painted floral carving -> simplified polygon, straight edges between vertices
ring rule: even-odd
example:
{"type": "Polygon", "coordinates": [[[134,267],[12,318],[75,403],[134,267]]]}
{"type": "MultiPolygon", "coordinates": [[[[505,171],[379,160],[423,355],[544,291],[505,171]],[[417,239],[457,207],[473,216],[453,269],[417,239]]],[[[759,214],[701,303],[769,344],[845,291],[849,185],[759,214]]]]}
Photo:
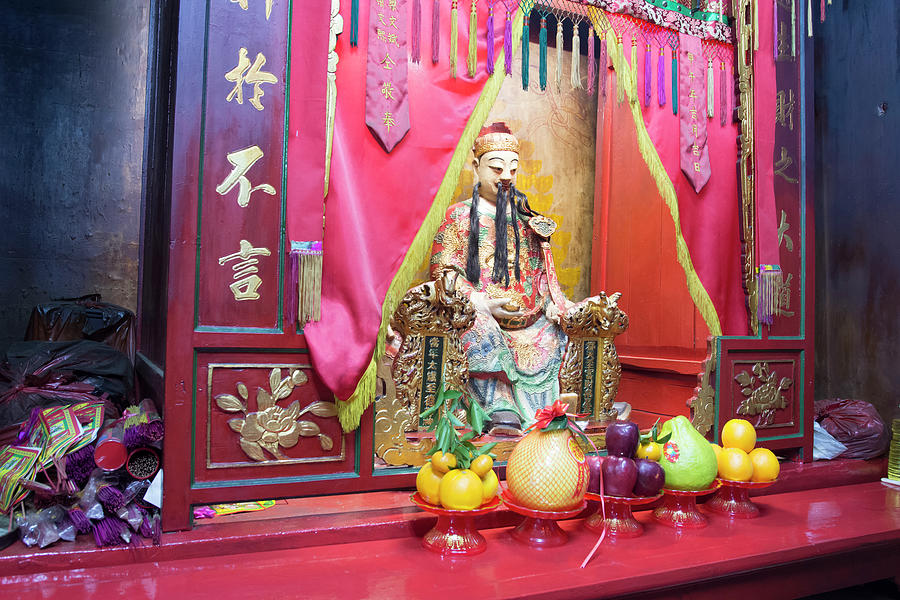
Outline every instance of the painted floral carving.
{"type": "Polygon", "coordinates": [[[752,373],[744,371],[735,376],[735,380],[741,385],[741,393],[746,397],[737,410],[737,415],[757,416],[756,427],[773,424],[776,410],[786,408],[787,402],[782,392],[790,388],[793,382],[790,378],[784,377],[779,380],[777,374],[774,370],[770,371],[769,363],[759,362],[752,367],[752,373]]]}
{"type": "Polygon", "coordinates": [[[248,412],[249,391],[244,383],[237,382],[237,395],[220,394],[215,397],[216,404],[222,410],[229,413],[244,413],[244,418],[229,419],[228,424],[231,429],[240,434],[240,446],[247,456],[256,461],[268,461],[265,451],[279,460],[288,459],[280,449],[294,447],[301,437],[317,437],[322,451],[330,451],[333,447],[333,440],[314,422],[300,418],[307,413],[323,418],[334,418],[337,412],[334,402],[316,401],[301,409],[298,400],[283,408],[278,402],[289,398],[295,388],[306,383],[309,378],[299,369],[295,369],[284,379],[280,368],[273,368],[269,375],[269,392],[261,387],[257,388],[255,412],[248,412]]]}

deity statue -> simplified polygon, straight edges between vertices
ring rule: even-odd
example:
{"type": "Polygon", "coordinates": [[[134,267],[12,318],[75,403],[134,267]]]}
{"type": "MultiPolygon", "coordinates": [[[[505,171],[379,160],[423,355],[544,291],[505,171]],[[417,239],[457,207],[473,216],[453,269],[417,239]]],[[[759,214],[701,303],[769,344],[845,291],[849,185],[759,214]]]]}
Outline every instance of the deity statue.
{"type": "Polygon", "coordinates": [[[467,297],[475,311],[475,322],[462,336],[469,369],[468,394],[484,406],[489,415],[493,432],[515,434],[531,421],[536,410],[553,403],[560,395],[559,371],[568,338],[559,325],[561,314],[575,305],[566,299],[559,287],[549,249],[549,238],[556,226],[554,222],[532,210],[525,195],[515,188],[520,144],[504,123],[498,123],[484,129],[475,141],[473,165],[476,177],[472,198],[450,206],[432,245],[431,278],[436,279],[449,268],[461,273],[456,288],[467,297]]]}

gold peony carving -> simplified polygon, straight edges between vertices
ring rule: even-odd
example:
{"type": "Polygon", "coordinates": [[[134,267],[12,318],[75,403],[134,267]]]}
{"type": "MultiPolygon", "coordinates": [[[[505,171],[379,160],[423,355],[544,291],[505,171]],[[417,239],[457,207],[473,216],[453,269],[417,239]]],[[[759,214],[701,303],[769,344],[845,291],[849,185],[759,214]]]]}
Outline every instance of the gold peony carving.
{"type": "Polygon", "coordinates": [[[259,386],[256,397],[256,412],[248,412],[249,391],[243,382],[237,382],[237,396],[230,394],[220,394],[215,397],[216,404],[222,410],[229,413],[243,412],[245,417],[228,420],[229,427],[240,435],[240,446],[247,456],[256,461],[267,461],[264,450],[279,460],[289,459],[280,449],[295,447],[301,437],[317,437],[322,450],[327,452],[333,448],[333,440],[314,422],[299,418],[308,413],[323,418],[333,418],[338,414],[334,402],[316,401],[301,409],[299,402],[295,401],[286,407],[279,406],[278,402],[289,398],[295,388],[306,383],[309,378],[299,369],[295,369],[286,377],[282,378],[281,368],[273,368],[269,375],[270,392],[259,386]]]}

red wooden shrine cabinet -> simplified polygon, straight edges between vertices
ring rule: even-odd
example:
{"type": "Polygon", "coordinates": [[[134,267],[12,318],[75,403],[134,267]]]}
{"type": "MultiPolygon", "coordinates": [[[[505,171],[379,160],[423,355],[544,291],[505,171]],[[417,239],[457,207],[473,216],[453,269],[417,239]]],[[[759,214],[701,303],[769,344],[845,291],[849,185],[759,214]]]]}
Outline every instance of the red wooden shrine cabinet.
{"type": "MultiPolygon", "coordinates": [[[[166,428],[163,528],[167,531],[191,526],[191,505],[210,503],[373,490],[415,486],[413,467],[386,467],[376,457],[374,410],[369,408],[356,432],[343,433],[332,409],[333,398],[312,369],[304,337],[286,312],[285,149],[289,45],[291,20],[288,2],[251,3],[180,2],[176,32],[174,127],[168,153],[172,165],[169,210],[147,209],[142,291],[146,309],[151,283],[162,280],[158,263],[168,253],[166,300],[157,312],[165,326],[164,393],[166,428]],[[169,231],[154,247],[148,233],[155,211],[169,214],[169,231]]],[[[684,348],[645,348],[623,356],[622,395],[630,385],[645,402],[656,395],[672,405],[661,409],[632,402],[647,415],[688,414],[715,439],[721,423],[740,415],[758,424],[761,444],[807,460],[811,458],[812,421],[813,227],[809,161],[811,142],[807,118],[811,86],[806,41],[797,30],[793,49],[775,62],[775,73],[764,73],[748,59],[740,73],[742,90],[752,90],[754,76],[774,78],[777,92],[790,100],[790,121],[783,103],[776,129],[774,167],[763,169],[751,144],[742,148],[743,201],[744,231],[748,268],[754,265],[756,222],[754,180],[774,177],[783,282],[774,323],[750,335],[716,337],[708,357],[703,337],[689,327],[684,348]]],[[[739,111],[744,141],[755,139],[750,95],[743,95],[739,111]]],[[[738,23],[749,23],[749,0],[735,0],[738,23]]],[[[161,376],[145,355],[141,366],[145,379],[161,376]]],[[[737,55],[752,56],[743,32],[737,55]]],[[[781,21],[791,24],[789,9],[778,4],[781,21]]],[[[746,273],[747,288],[754,293],[755,272],[746,273]]],[[[595,230],[595,244],[605,243],[595,230]]]]}

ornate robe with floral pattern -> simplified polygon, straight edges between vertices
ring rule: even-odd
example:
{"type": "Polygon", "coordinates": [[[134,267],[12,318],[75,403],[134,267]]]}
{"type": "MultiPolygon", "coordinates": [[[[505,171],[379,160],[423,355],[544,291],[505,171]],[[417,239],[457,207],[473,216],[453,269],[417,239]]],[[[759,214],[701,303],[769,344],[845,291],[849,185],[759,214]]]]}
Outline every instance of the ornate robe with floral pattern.
{"type": "Polygon", "coordinates": [[[491,413],[501,410],[513,411],[519,414],[524,423],[531,423],[536,410],[550,404],[557,399],[559,392],[558,374],[567,338],[560,328],[545,317],[544,312],[551,300],[540,241],[528,225],[527,217],[519,214],[517,221],[520,237],[520,281],[515,279],[515,235],[511,221],[508,232],[508,262],[510,273],[510,287],[491,281],[495,242],[495,222],[492,214],[479,211],[479,262],[481,267],[480,280],[474,285],[465,278],[470,218],[471,200],[450,206],[434,241],[431,259],[431,276],[435,279],[443,268],[452,267],[460,272],[457,287],[468,296],[474,291],[484,292],[491,299],[505,298],[520,307],[525,316],[499,323],[492,316],[476,312],[475,324],[463,336],[463,344],[468,358],[470,377],[469,391],[491,413]]]}

